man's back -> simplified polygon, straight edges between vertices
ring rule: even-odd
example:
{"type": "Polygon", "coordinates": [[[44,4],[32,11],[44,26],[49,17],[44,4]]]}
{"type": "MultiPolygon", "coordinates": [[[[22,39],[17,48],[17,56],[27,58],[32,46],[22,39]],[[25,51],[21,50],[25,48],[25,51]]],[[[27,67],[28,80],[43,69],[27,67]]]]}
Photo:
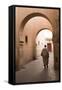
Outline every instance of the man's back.
{"type": "Polygon", "coordinates": [[[44,57],[48,57],[49,55],[48,51],[45,47],[42,51],[41,55],[44,57]]]}
{"type": "Polygon", "coordinates": [[[44,45],[44,47],[41,53],[41,55],[43,58],[44,67],[46,68],[47,67],[48,69],[48,65],[49,57],[49,53],[46,47],[46,45],[44,45]]]}

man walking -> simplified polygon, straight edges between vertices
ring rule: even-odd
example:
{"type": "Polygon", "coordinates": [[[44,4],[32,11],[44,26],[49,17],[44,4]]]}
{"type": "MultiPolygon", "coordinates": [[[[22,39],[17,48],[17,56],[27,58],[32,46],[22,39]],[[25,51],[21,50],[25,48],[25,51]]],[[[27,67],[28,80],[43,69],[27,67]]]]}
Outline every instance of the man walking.
{"type": "Polygon", "coordinates": [[[44,45],[44,48],[42,50],[41,55],[43,59],[44,68],[48,68],[49,55],[49,53],[46,47],[46,45],[44,45]]]}

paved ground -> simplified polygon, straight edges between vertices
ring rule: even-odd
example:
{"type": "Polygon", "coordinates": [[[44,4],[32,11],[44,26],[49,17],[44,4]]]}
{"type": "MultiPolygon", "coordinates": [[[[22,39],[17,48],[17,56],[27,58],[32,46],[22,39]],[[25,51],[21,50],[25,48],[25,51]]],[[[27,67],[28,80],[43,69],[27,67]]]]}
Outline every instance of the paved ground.
{"type": "Polygon", "coordinates": [[[55,71],[53,66],[54,62],[53,64],[54,59],[53,61],[53,56],[54,55],[50,54],[49,62],[49,66],[48,69],[44,69],[43,64],[42,58],[40,55],[40,58],[39,56],[37,60],[33,60],[33,61],[25,65],[24,68],[19,71],[16,72],[16,82],[18,83],[31,82],[36,82],[49,81],[55,81],[59,79],[59,75],[58,71],[55,71]]]}

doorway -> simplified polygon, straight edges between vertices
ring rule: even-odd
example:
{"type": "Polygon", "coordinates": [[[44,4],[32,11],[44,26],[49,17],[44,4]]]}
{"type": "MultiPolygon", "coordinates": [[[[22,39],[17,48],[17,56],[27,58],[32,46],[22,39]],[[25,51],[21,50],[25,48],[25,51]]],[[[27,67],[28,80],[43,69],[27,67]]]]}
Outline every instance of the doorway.
{"type": "Polygon", "coordinates": [[[42,29],[44,30],[39,30],[41,31],[37,34],[36,39],[36,59],[39,60],[41,59],[42,60],[41,52],[44,47],[44,45],[46,45],[49,52],[49,65],[53,66],[54,64],[54,55],[53,44],[52,37],[53,39],[53,34],[50,30],[46,29],[42,29]]]}

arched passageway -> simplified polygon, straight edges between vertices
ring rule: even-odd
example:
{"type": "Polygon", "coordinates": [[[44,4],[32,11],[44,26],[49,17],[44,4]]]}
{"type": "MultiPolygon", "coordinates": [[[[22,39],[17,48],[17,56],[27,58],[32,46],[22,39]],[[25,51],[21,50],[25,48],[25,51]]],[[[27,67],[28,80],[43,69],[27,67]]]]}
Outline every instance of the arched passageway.
{"type": "Polygon", "coordinates": [[[50,30],[46,29],[45,29],[43,30],[42,30],[37,34],[36,39],[36,52],[37,50],[36,56],[39,57],[43,48],[44,48],[44,45],[46,45],[48,49],[49,52],[53,52],[53,44],[52,37],[53,39],[53,34],[50,30]],[[39,51],[39,52],[38,53],[38,51],[39,51]]]}
{"type": "MultiPolygon", "coordinates": [[[[24,68],[19,68],[19,70],[20,71],[16,72],[16,78],[17,76],[16,80],[18,83],[21,82],[29,82],[48,81],[58,80],[58,74],[55,72],[53,64],[55,63],[52,63],[53,62],[54,59],[53,56],[53,48],[54,46],[53,37],[54,39],[53,34],[53,28],[51,23],[48,17],[40,13],[41,14],[37,13],[33,13],[35,14],[30,13],[32,14],[27,15],[23,20],[20,26],[20,28],[18,34],[18,44],[17,51],[18,57],[17,62],[18,66],[24,66],[24,68]],[[51,61],[49,65],[49,66],[48,70],[45,71],[43,67],[42,58],[40,55],[41,50],[39,45],[39,49],[37,46],[41,43],[41,44],[44,42],[40,42],[43,40],[38,39],[41,41],[39,42],[40,41],[36,41],[36,39],[39,40],[37,39],[39,34],[41,33],[39,32],[46,31],[45,29],[51,30],[48,32],[52,32],[51,40],[49,44],[48,42],[48,47],[50,51],[50,55],[52,57],[52,61],[51,58],[51,57],[50,58],[50,62],[51,60],[52,62],[51,61]],[[52,45],[52,49],[50,47],[50,45],[52,45]],[[51,49],[52,50],[52,54],[51,51],[51,49]],[[39,54],[39,59],[38,57],[39,54]]],[[[46,38],[49,43],[48,39],[49,41],[50,39],[51,38],[46,38]]],[[[40,47],[44,48],[43,47],[44,44],[40,47]]],[[[42,37],[44,37],[43,35],[42,37]]]]}
{"type": "Polygon", "coordinates": [[[20,47],[20,51],[19,52],[21,56],[20,59],[20,63],[22,58],[22,61],[23,59],[22,64],[24,64],[35,59],[36,59],[36,49],[35,51],[36,45],[35,41],[37,33],[40,32],[41,29],[43,29],[47,28],[51,30],[53,32],[52,26],[50,22],[48,21],[49,20],[41,16],[34,16],[36,17],[32,17],[25,25],[23,30],[21,31],[20,32],[19,36],[20,42],[23,41],[24,42],[22,46],[20,47]],[[22,56],[21,54],[22,52],[22,56]],[[22,35],[21,36],[21,34],[22,34],[22,35]],[[26,54],[26,52],[27,52],[27,53],[26,54]]]}
{"type": "MultiPolygon", "coordinates": [[[[53,58],[53,42],[52,42],[52,38],[53,36],[51,31],[47,30],[46,28],[45,30],[41,30],[41,31],[37,32],[37,34],[36,34],[36,39],[35,40],[36,41],[36,45],[34,49],[34,51],[36,49],[36,52],[35,53],[37,53],[36,58],[35,60],[33,59],[31,60],[32,61],[24,65],[24,67],[21,70],[16,73],[16,76],[17,78],[16,78],[17,83],[23,83],[26,82],[27,83],[27,82],[42,82],[45,81],[46,82],[46,81],[54,81],[54,80],[58,80],[59,79],[58,77],[60,76],[58,76],[58,72],[54,70],[54,65],[53,65],[54,64],[54,58],[53,58]],[[51,43],[52,46],[51,49],[50,48],[48,48],[49,49],[49,53],[51,54],[49,55],[49,66],[48,69],[45,69],[43,68],[43,61],[42,61],[42,57],[40,55],[41,50],[42,49],[44,44],[47,44],[48,45],[48,43],[50,44],[51,43]],[[45,41],[45,38],[47,41],[45,41]],[[46,34],[48,34],[47,36],[46,34]],[[39,42],[38,42],[39,39],[39,42]],[[42,36],[42,35],[44,35],[42,36]],[[43,42],[42,41],[43,40],[43,42]],[[51,40],[49,41],[49,40],[51,40]],[[43,43],[43,45],[42,44],[43,43]]],[[[27,45],[30,45],[28,44],[27,37],[26,37],[26,43],[27,45],[26,44],[24,49],[25,50],[25,48],[27,49],[27,52],[26,53],[24,52],[24,54],[27,54],[29,49],[30,50],[30,47],[28,47],[28,49],[26,47],[27,47],[27,45]]],[[[25,58],[26,59],[26,57],[25,58]]],[[[35,45],[35,44],[34,44],[35,45]]],[[[33,48],[32,49],[33,49],[33,48]]]]}
{"type": "Polygon", "coordinates": [[[54,67],[54,55],[53,44],[52,37],[53,39],[53,34],[50,30],[46,29],[43,29],[42,31],[41,29],[39,33],[37,33],[36,38],[35,42],[36,40],[36,59],[39,60],[39,59],[43,62],[41,54],[42,50],[44,47],[45,44],[47,47],[47,49],[49,53],[49,65],[53,67],[54,67]]]}

